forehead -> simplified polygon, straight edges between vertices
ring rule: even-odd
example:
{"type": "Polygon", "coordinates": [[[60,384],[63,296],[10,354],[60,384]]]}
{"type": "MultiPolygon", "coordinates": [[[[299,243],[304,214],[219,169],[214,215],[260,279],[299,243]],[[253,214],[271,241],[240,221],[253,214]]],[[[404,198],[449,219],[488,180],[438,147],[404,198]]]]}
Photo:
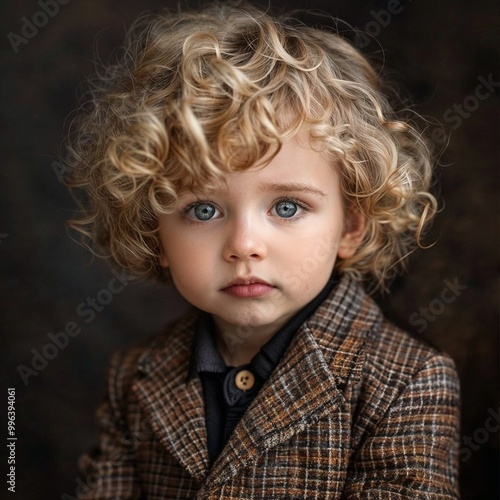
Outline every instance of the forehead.
{"type": "Polygon", "coordinates": [[[209,184],[195,185],[184,191],[199,193],[207,193],[225,191],[231,191],[236,188],[257,189],[264,192],[279,191],[285,192],[300,191],[307,192],[312,195],[323,196],[333,189],[337,191],[338,183],[336,163],[332,156],[325,151],[318,142],[310,144],[307,136],[301,135],[283,143],[279,151],[272,151],[257,164],[241,171],[223,171],[221,179],[209,184]]]}

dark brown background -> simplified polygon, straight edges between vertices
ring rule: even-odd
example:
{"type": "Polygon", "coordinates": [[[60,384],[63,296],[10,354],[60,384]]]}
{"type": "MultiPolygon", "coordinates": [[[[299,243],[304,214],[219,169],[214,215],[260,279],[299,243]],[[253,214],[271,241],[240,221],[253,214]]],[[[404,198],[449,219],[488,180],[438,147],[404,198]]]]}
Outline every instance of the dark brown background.
{"type": "MultiPolygon", "coordinates": [[[[6,380],[2,386],[6,405],[7,387],[17,388],[17,499],[74,497],[78,482],[77,457],[97,441],[93,414],[103,392],[107,359],[116,348],[133,344],[159,329],[184,306],[173,291],[154,284],[130,284],[88,324],[77,313],[77,305],[106,287],[112,273],[103,262],[90,263],[89,255],[67,236],[64,221],[72,215],[73,203],[52,167],[69,112],[77,105],[76,88],[93,69],[92,59],[95,48],[106,61],[112,48],[121,42],[125,28],[140,12],[178,3],[155,1],[70,0],[16,53],[6,35],[21,32],[25,17],[31,20],[42,7],[35,1],[2,2],[2,125],[0,255],[3,276],[0,324],[5,344],[2,351],[6,380]],[[17,368],[21,364],[31,366],[32,349],[41,350],[48,342],[47,334],[61,331],[69,321],[76,321],[83,329],[40,373],[23,384],[17,368]]],[[[380,58],[383,49],[387,64],[395,70],[400,83],[411,91],[419,112],[436,119],[453,118],[455,127],[440,171],[442,204],[445,208],[435,225],[436,244],[431,250],[414,255],[410,274],[396,282],[382,304],[390,317],[410,330],[422,330],[422,336],[449,353],[457,363],[463,387],[463,435],[472,438],[472,444],[461,443],[463,499],[489,499],[498,498],[498,432],[488,417],[498,410],[498,88],[492,89],[481,102],[473,99],[480,77],[498,82],[497,49],[497,9],[493,3],[450,0],[400,0],[401,10],[363,50],[380,58]],[[410,316],[439,298],[447,280],[467,287],[423,328],[423,323],[410,324],[410,316]],[[459,118],[453,107],[466,101],[471,116],[459,118]]],[[[339,17],[362,29],[375,20],[372,11],[386,10],[390,2],[307,1],[288,1],[288,7],[311,7],[339,17]]],[[[271,0],[272,7],[283,8],[285,1],[271,0]]],[[[0,463],[5,467],[7,454],[1,453],[0,463]]],[[[0,497],[7,487],[2,481],[0,497]]],[[[0,427],[6,429],[4,418],[0,427]]]]}

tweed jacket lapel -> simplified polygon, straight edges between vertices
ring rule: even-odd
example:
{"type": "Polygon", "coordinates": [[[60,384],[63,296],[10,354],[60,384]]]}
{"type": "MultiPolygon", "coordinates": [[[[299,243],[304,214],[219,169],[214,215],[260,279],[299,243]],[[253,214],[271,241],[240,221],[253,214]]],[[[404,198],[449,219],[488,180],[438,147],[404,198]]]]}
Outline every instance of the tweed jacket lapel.
{"type": "MultiPolygon", "coordinates": [[[[149,416],[154,431],[160,441],[197,481],[203,481],[208,489],[218,486],[237,474],[240,469],[254,462],[267,450],[285,441],[328,412],[333,412],[344,400],[343,391],[347,384],[354,384],[360,379],[363,357],[363,346],[370,333],[382,319],[378,309],[349,277],[345,276],[327,299],[298,331],[282,360],[273,372],[235,429],[229,441],[209,472],[203,396],[200,379],[196,377],[187,382],[191,344],[194,327],[194,318],[177,326],[166,339],[167,345],[162,346],[152,355],[143,357],[140,368],[145,376],[133,386],[142,408],[149,416]]],[[[348,439],[351,422],[339,422],[339,433],[348,439]]]]}
{"type": "MultiPolygon", "coordinates": [[[[383,320],[377,308],[361,291],[360,286],[345,276],[329,297],[299,330],[280,363],[271,375],[235,429],[230,439],[212,468],[205,484],[208,489],[222,484],[237,474],[240,469],[256,461],[263,452],[288,440],[327,412],[332,412],[345,401],[343,390],[347,384],[355,384],[360,380],[363,361],[363,347],[370,333],[383,320]]],[[[339,440],[343,432],[346,442],[349,438],[351,422],[339,422],[339,440]]],[[[349,446],[347,442],[342,451],[348,454],[349,446]]],[[[339,462],[344,462],[343,457],[339,457],[339,462]]]]}
{"type": "Polygon", "coordinates": [[[133,387],[139,402],[148,416],[153,430],[162,444],[186,469],[197,481],[201,481],[206,475],[209,465],[202,385],[199,378],[194,378],[189,382],[187,378],[195,319],[192,315],[185,321],[177,324],[175,328],[153,352],[145,354],[139,364],[139,368],[144,376],[133,387]]]}

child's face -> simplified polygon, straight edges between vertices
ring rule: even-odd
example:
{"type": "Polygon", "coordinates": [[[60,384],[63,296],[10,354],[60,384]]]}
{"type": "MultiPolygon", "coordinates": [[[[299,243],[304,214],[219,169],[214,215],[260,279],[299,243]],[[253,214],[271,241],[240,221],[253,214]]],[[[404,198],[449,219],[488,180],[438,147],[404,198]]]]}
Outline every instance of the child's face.
{"type": "Polygon", "coordinates": [[[227,185],[208,191],[200,189],[180,195],[175,211],[160,220],[160,238],[162,246],[161,265],[170,268],[172,278],[179,292],[193,305],[212,314],[219,332],[234,331],[235,327],[276,331],[320,292],[330,277],[337,257],[346,258],[352,256],[362,236],[363,224],[360,219],[349,231],[345,230],[342,194],[336,172],[327,156],[310,148],[306,139],[295,139],[284,144],[277,156],[264,168],[227,174],[227,185]]]}

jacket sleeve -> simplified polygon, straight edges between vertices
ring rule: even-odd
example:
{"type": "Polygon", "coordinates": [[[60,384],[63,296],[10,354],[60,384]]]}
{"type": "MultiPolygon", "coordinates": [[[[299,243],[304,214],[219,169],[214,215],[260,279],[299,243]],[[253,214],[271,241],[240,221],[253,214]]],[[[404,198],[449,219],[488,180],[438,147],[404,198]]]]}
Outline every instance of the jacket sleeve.
{"type": "Polygon", "coordinates": [[[100,429],[100,441],[98,449],[91,453],[84,455],[80,460],[80,467],[85,477],[77,492],[77,497],[81,500],[124,499],[137,499],[141,498],[140,488],[136,470],[136,462],[134,440],[127,426],[124,408],[129,385],[126,374],[133,373],[134,362],[122,352],[118,352],[112,358],[110,365],[108,387],[104,401],[97,411],[97,416],[100,429]]]}
{"type": "Polygon", "coordinates": [[[448,357],[435,354],[424,363],[407,385],[400,390],[376,424],[374,428],[363,440],[352,459],[344,494],[348,500],[426,499],[441,500],[459,498],[458,485],[459,402],[459,382],[453,362],[448,357]]]}

